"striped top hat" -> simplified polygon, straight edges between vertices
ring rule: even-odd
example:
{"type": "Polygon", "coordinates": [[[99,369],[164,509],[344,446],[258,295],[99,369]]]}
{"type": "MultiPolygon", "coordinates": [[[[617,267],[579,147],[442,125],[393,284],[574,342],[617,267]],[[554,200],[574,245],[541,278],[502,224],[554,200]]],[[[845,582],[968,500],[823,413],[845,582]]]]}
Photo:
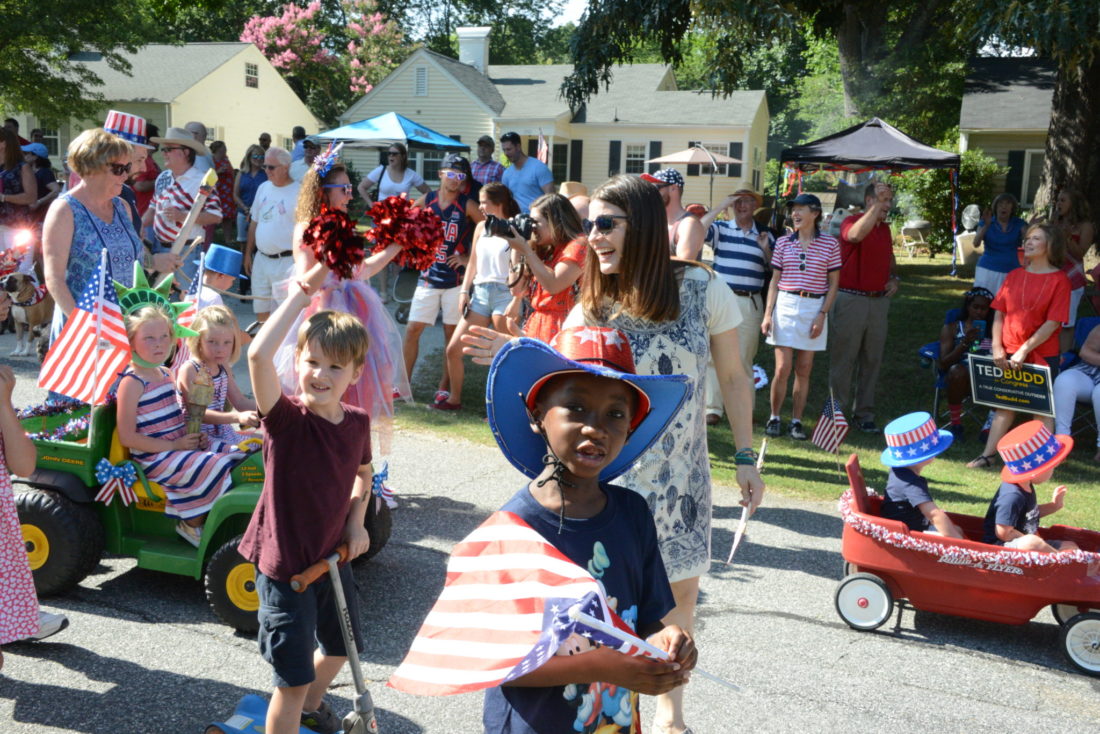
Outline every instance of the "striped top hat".
{"type": "Polygon", "coordinates": [[[1033,420],[1019,426],[1008,433],[998,442],[997,449],[1005,464],[1001,473],[1002,480],[1006,482],[1019,483],[1029,482],[1046,471],[1055,467],[1065,459],[1073,448],[1074,442],[1070,436],[1052,434],[1049,429],[1038,420],[1033,420]]]}
{"type": "Polygon", "coordinates": [[[148,142],[145,119],[135,115],[111,109],[107,114],[103,129],[133,144],[150,149],[154,148],[148,142]]]}
{"type": "Polygon", "coordinates": [[[881,462],[888,467],[908,467],[928,460],[946,451],[953,442],[954,436],[949,431],[937,429],[936,424],[928,412],[914,412],[891,421],[884,429],[887,448],[881,455],[881,462]]]}
{"type": "Polygon", "coordinates": [[[601,471],[600,481],[608,481],[623,473],[656,441],[679,410],[688,394],[689,382],[685,375],[637,375],[627,335],[616,329],[586,326],[565,328],[556,335],[551,346],[537,340],[523,337],[512,340],[499,351],[490,368],[486,389],[487,415],[490,427],[505,457],[518,469],[529,477],[537,477],[543,470],[547,446],[541,435],[532,430],[530,410],[534,408],[538,394],[551,378],[565,374],[586,373],[626,382],[639,394],[638,409],[632,419],[631,432],[620,453],[601,471]]]}

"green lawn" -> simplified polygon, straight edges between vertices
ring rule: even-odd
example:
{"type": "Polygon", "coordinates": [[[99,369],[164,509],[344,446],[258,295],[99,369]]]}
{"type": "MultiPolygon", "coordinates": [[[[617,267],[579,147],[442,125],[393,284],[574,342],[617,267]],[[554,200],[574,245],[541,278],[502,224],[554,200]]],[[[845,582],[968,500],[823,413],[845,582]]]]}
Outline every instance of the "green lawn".
{"type": "MultiPolygon", "coordinates": [[[[938,338],[945,310],[958,305],[971,277],[950,278],[950,259],[908,259],[899,254],[902,288],[891,307],[889,338],[876,401],[876,419],[880,427],[893,418],[915,410],[932,410],[933,372],[920,366],[916,351],[923,344],[938,338]]],[[[420,356],[433,370],[421,370],[419,383],[413,387],[420,404],[399,408],[398,426],[428,430],[492,445],[493,439],[484,420],[484,390],[486,367],[469,366],[462,398],[463,410],[457,414],[440,414],[425,407],[439,377],[440,355],[426,352],[420,356]]],[[[833,499],[847,486],[839,477],[836,458],[807,442],[782,437],[769,441],[763,476],[770,491],[808,499],[833,499]]],[[[977,438],[978,425],[966,420],[967,436],[925,470],[939,505],[950,511],[983,515],[999,483],[999,471],[966,469],[965,464],[982,450],[977,438]]],[[[1040,488],[1039,501],[1049,501],[1049,491],[1059,483],[1069,486],[1065,509],[1043,524],[1060,523],[1100,529],[1100,474],[1091,459],[1095,449],[1095,434],[1089,430],[1076,436],[1078,447],[1057,471],[1052,484],[1040,488]]],[[[841,457],[857,452],[869,486],[882,490],[887,472],[877,458],[885,446],[881,434],[866,435],[853,428],[841,448],[841,457]]],[[[713,474],[718,484],[733,485],[732,446],[728,424],[709,430],[713,474]]],[[[806,417],[809,433],[827,394],[827,355],[818,355],[806,417]]],[[[759,450],[763,436],[762,427],[768,416],[767,387],[757,395],[754,418],[756,446],[759,450]]],[[[772,350],[762,343],[758,361],[771,375],[773,367],[772,350]]],[[[789,397],[783,419],[789,418],[789,397]]]]}

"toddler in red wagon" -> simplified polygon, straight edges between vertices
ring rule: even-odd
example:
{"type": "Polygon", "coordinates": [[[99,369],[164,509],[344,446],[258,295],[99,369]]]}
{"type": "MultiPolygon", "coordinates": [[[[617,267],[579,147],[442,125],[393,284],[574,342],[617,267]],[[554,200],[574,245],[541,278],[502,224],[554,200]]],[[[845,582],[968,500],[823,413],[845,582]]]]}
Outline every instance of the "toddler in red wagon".
{"type": "Polygon", "coordinates": [[[1054,435],[1038,420],[1022,424],[1004,436],[996,445],[1004,464],[1001,475],[1003,482],[992,500],[985,519],[984,542],[1022,550],[1049,552],[1075,550],[1079,547],[1071,541],[1045,541],[1038,535],[1039,519],[1062,509],[1067,489],[1063,484],[1055,488],[1051,503],[1037,504],[1034,485],[1051,480],[1055,467],[1068,456],[1073,446],[1073,439],[1066,435],[1054,435]]]}

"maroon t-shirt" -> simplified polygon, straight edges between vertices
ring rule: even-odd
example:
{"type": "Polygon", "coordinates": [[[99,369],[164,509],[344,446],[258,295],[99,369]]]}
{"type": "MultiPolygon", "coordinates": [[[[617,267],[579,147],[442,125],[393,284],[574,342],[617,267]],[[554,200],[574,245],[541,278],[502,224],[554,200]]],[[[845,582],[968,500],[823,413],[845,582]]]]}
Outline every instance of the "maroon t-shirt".
{"type": "Polygon", "coordinates": [[[840,250],[842,265],[839,278],[839,288],[875,292],[884,291],[890,274],[892,252],[892,237],[890,227],[884,223],[879,223],[858,243],[851,242],[848,238],[849,231],[863,215],[855,214],[846,218],[841,225],[840,250]]]}
{"type": "Polygon", "coordinates": [[[282,395],[262,421],[266,436],[263,447],[265,478],[260,499],[239,547],[239,552],[268,577],[284,582],[334,551],[343,538],[353,485],[360,466],[371,462],[370,419],[365,410],[343,403],[344,418],[338,425],[310,412],[299,399],[282,395]]]}

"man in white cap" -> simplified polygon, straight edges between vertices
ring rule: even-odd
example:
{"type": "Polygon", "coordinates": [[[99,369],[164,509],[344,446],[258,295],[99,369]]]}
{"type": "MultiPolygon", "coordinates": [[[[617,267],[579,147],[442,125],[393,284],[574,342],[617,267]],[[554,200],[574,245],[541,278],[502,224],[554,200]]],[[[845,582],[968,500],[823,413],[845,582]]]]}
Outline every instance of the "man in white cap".
{"type": "MultiPolygon", "coordinates": [[[[185,124],[184,129],[206,150],[205,142],[207,138],[207,128],[204,123],[197,121],[192,121],[185,124]]],[[[204,174],[208,170],[214,166],[212,155],[208,149],[205,154],[196,158],[194,165],[198,172],[204,174]]]]}
{"type": "MultiPolygon", "coordinates": [[[[757,225],[753,215],[763,202],[762,196],[751,189],[742,188],[729,195],[716,207],[705,214],[699,221],[714,250],[713,269],[733,292],[735,301],[741,314],[741,322],[737,329],[741,359],[747,375],[753,375],[753,365],[761,334],[760,329],[763,317],[767,271],[774,243],[771,233],[757,225]],[[715,219],[722,211],[732,211],[732,218],[727,220],[715,219]]],[[[707,424],[716,425],[723,413],[722,398],[712,363],[707,371],[707,424]]]]}
{"type": "Polygon", "coordinates": [[[668,232],[671,254],[679,258],[689,260],[699,260],[702,251],[705,231],[699,220],[682,206],[682,194],[684,186],[684,180],[681,174],[674,169],[661,169],[652,174],[646,173],[641,174],[642,179],[651,183],[657,187],[665,206],[668,225],[668,232]]]}
{"type": "MultiPolygon", "coordinates": [[[[149,139],[160,146],[167,167],[157,179],[153,199],[143,218],[144,225],[153,227],[157,241],[154,251],[159,252],[170,247],[179,234],[198,193],[204,174],[195,167],[196,160],[203,155],[209,156],[209,150],[185,129],[171,127],[164,136],[149,139]]],[[[203,235],[204,226],[219,224],[222,219],[222,209],[216,192],[212,186],[204,206],[187,236],[188,240],[203,235]]]]}

